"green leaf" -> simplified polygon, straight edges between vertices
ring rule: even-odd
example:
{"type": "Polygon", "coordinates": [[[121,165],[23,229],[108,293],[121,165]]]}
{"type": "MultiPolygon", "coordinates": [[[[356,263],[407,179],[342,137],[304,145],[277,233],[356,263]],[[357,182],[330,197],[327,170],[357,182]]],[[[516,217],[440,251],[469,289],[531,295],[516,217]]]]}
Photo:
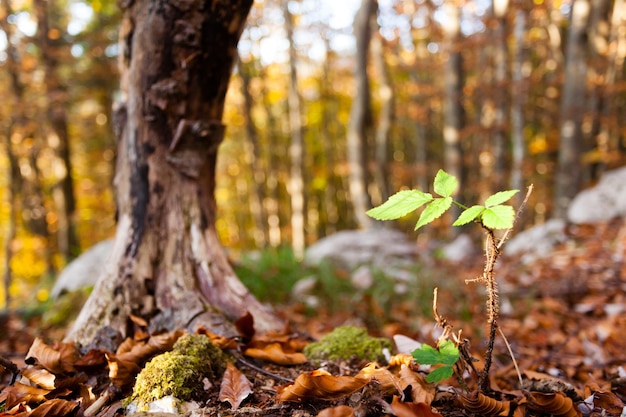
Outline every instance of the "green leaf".
{"type": "Polygon", "coordinates": [[[487,198],[485,202],[485,207],[492,207],[503,203],[507,201],[520,191],[518,190],[508,190],[506,191],[501,191],[494,194],[487,198]]]}
{"type": "Polygon", "coordinates": [[[493,229],[507,229],[512,227],[515,217],[515,213],[513,207],[506,205],[498,205],[486,209],[482,214],[482,221],[484,225],[488,228],[493,229]]]}
{"type": "Polygon", "coordinates": [[[446,365],[435,369],[426,377],[426,381],[430,383],[435,383],[440,381],[444,379],[450,378],[453,374],[453,367],[446,365]]]}
{"type": "Polygon", "coordinates": [[[453,201],[452,197],[447,197],[443,198],[438,198],[434,199],[427,205],[425,209],[421,214],[415,227],[415,231],[416,230],[438,218],[449,209],[453,201]]]}
{"type": "Polygon", "coordinates": [[[466,224],[474,220],[480,216],[485,209],[484,206],[475,205],[463,211],[457,220],[453,224],[453,226],[461,226],[466,224]]]}
{"type": "Polygon", "coordinates": [[[418,364],[423,365],[427,365],[440,364],[440,354],[438,350],[427,344],[422,344],[420,348],[416,349],[412,352],[412,356],[414,357],[418,364]]]}
{"type": "Polygon", "coordinates": [[[418,190],[403,190],[389,197],[389,199],[381,205],[371,209],[365,213],[369,216],[379,220],[390,220],[397,219],[415,210],[425,204],[433,200],[432,194],[424,193],[418,190]]]}
{"type": "Polygon", "coordinates": [[[443,197],[450,197],[454,192],[458,186],[458,180],[453,176],[440,169],[436,175],[434,182],[434,191],[439,195],[443,197]]]}
{"type": "Polygon", "coordinates": [[[440,363],[447,365],[453,365],[456,363],[460,356],[458,347],[450,340],[446,340],[439,345],[440,363]]]}

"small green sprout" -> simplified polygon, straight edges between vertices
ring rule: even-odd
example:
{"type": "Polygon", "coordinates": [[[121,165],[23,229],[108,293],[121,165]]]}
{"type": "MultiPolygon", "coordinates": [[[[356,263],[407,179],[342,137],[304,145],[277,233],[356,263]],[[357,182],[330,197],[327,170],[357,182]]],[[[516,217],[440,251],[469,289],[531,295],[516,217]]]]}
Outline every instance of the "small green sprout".
{"type": "Polygon", "coordinates": [[[460,355],[458,347],[450,340],[446,340],[439,344],[438,350],[427,344],[422,344],[421,348],[415,349],[411,354],[420,365],[442,365],[435,369],[426,377],[426,381],[430,383],[436,383],[453,375],[453,366],[458,360],[460,355]]]}
{"type": "Polygon", "coordinates": [[[453,224],[455,226],[461,226],[473,221],[478,221],[490,230],[512,228],[515,218],[515,210],[509,205],[502,205],[520,191],[518,190],[509,190],[499,192],[488,197],[483,205],[476,205],[468,207],[454,200],[452,195],[458,187],[458,180],[453,176],[440,169],[434,180],[434,192],[440,197],[435,197],[431,194],[416,190],[403,190],[393,195],[381,205],[366,212],[369,216],[379,220],[395,220],[426,205],[415,226],[416,230],[440,217],[454,204],[460,207],[464,210],[453,224]]]}

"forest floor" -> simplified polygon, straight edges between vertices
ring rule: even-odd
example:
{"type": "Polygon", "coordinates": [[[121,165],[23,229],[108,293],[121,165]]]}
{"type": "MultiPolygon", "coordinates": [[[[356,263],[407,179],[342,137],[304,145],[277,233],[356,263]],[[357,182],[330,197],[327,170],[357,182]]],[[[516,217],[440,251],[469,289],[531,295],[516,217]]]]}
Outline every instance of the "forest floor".
{"type": "MultiPolygon", "coordinates": [[[[243,334],[234,347],[244,353],[256,341],[256,347],[279,346],[280,354],[268,354],[265,361],[258,357],[239,355],[234,367],[242,373],[206,387],[205,400],[185,415],[238,416],[417,416],[538,416],[542,415],[583,416],[624,416],[626,399],[626,243],[624,222],[616,221],[602,225],[569,227],[567,241],[542,258],[526,264],[516,259],[503,259],[498,268],[501,310],[498,324],[517,360],[518,375],[503,337],[497,336],[487,390],[478,393],[477,379],[468,364],[459,363],[456,369],[462,373],[463,379],[448,378],[435,384],[425,382],[427,371],[413,362],[408,355],[396,355],[389,364],[372,365],[356,360],[327,361],[318,366],[295,359],[302,346],[343,324],[364,325],[371,334],[391,338],[399,334],[434,346],[437,336],[433,317],[418,317],[401,302],[382,314],[374,299],[363,298],[360,305],[341,310],[318,309],[314,312],[298,303],[289,303],[276,306],[277,311],[291,323],[290,329],[275,335],[243,334]],[[384,322],[375,319],[384,315],[384,322]]],[[[40,317],[6,316],[0,322],[0,354],[4,367],[0,384],[1,416],[88,415],[85,388],[99,395],[110,385],[109,367],[103,356],[89,360],[84,356],[63,359],[62,329],[42,329],[40,317]],[[31,390],[10,386],[12,361],[23,378],[26,356],[48,363],[46,375],[52,377],[31,390]],[[48,342],[27,355],[37,336],[48,342]]],[[[436,266],[442,276],[458,279],[457,292],[449,297],[441,290],[438,310],[461,334],[476,369],[483,369],[487,328],[483,292],[477,284],[465,285],[463,281],[480,275],[483,267],[478,256],[474,264],[436,266]]],[[[113,398],[91,415],[108,416],[122,415],[120,398],[113,398]]],[[[430,295],[420,295],[415,302],[426,303],[430,295]]],[[[232,341],[215,340],[225,348],[232,341]]],[[[421,307],[421,311],[430,311],[430,305],[421,307]]]]}

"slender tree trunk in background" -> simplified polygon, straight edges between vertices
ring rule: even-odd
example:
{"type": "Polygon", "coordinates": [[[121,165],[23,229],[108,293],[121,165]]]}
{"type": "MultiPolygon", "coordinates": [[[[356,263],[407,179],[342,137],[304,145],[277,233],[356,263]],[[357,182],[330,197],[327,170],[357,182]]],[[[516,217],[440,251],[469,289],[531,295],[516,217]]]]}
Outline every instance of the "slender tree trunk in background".
{"type": "Polygon", "coordinates": [[[508,103],[506,95],[507,67],[507,46],[506,41],[507,35],[506,20],[508,0],[495,0],[493,3],[493,14],[496,22],[496,26],[493,32],[494,38],[494,82],[495,86],[494,95],[494,112],[492,146],[493,146],[493,175],[490,182],[491,191],[502,190],[505,185],[506,159],[507,139],[505,121],[505,116],[508,103]]]}
{"type": "Polygon", "coordinates": [[[586,115],[587,119],[583,125],[583,132],[584,142],[595,149],[587,154],[591,154],[591,158],[585,158],[585,162],[590,164],[590,169],[586,170],[587,176],[582,180],[585,182],[598,180],[606,168],[610,148],[605,136],[601,134],[604,125],[608,124],[605,109],[611,105],[606,94],[607,86],[612,86],[614,81],[609,81],[611,76],[610,71],[609,47],[611,40],[611,14],[614,0],[597,0],[592,7],[589,28],[589,66],[588,70],[591,83],[589,95],[586,101],[587,106],[586,115]]]}
{"type": "MultiPolygon", "coordinates": [[[[523,165],[526,147],[524,133],[524,128],[525,120],[523,111],[528,91],[524,82],[523,67],[525,59],[524,46],[524,36],[526,24],[526,15],[524,10],[517,10],[515,14],[515,22],[513,31],[513,35],[515,42],[515,51],[512,72],[512,84],[511,117],[512,164],[509,188],[512,189],[524,190],[524,176],[523,165]]],[[[522,202],[522,195],[516,196],[516,207],[522,202]]]]}
{"type": "Polygon", "coordinates": [[[565,218],[568,207],[573,198],[582,186],[582,155],[585,149],[583,142],[582,127],[585,105],[587,65],[587,33],[591,4],[589,0],[575,0],[572,7],[564,67],[564,83],[562,89],[560,115],[560,131],[559,150],[555,186],[554,210],[553,217],[558,218],[565,218]]]}
{"type": "Polygon", "coordinates": [[[331,48],[328,39],[324,37],[326,52],[323,67],[323,76],[320,80],[319,88],[321,93],[321,99],[326,104],[322,110],[322,119],[320,137],[323,148],[324,163],[325,171],[324,175],[326,182],[322,190],[323,196],[323,209],[319,214],[325,216],[323,223],[324,225],[323,235],[328,236],[336,232],[339,219],[338,197],[337,192],[338,188],[335,181],[336,175],[335,171],[337,163],[337,154],[336,141],[332,139],[338,137],[336,119],[336,115],[338,111],[338,105],[332,94],[332,73],[331,69],[333,65],[331,48]]]}
{"type": "MultiPolygon", "coordinates": [[[[446,16],[443,26],[447,56],[444,71],[445,92],[443,113],[444,123],[443,133],[444,145],[444,165],[446,172],[456,177],[459,181],[459,189],[463,190],[463,180],[464,176],[462,147],[460,134],[463,126],[464,112],[462,105],[463,69],[462,55],[457,41],[460,35],[460,10],[458,6],[449,1],[443,5],[446,16]]],[[[457,218],[461,211],[454,205],[452,211],[452,217],[457,218]]],[[[453,236],[458,228],[450,228],[450,232],[453,236]]]]}
{"type": "Polygon", "coordinates": [[[285,27],[289,44],[289,89],[288,94],[290,143],[289,147],[290,165],[290,175],[288,189],[291,201],[291,218],[292,246],[297,259],[303,259],[305,244],[305,233],[304,229],[305,221],[304,174],[304,145],[301,115],[301,101],[298,89],[296,64],[297,56],[293,33],[294,28],[292,15],[288,8],[289,0],[283,0],[282,8],[285,21],[285,27]]]}
{"type": "MultiPolygon", "coordinates": [[[[395,94],[385,59],[384,46],[382,37],[380,33],[376,33],[373,38],[371,44],[373,61],[377,72],[379,85],[378,92],[381,104],[380,115],[375,135],[375,172],[374,176],[379,192],[379,199],[373,203],[378,206],[388,199],[391,193],[389,158],[389,142],[394,118],[395,94]]],[[[378,24],[374,24],[373,30],[378,31],[378,24]]]]}
{"type": "Polygon", "coordinates": [[[611,26],[609,39],[608,66],[605,77],[605,86],[604,96],[605,104],[602,109],[602,116],[603,122],[598,137],[598,143],[601,150],[620,149],[620,135],[615,132],[619,130],[620,122],[624,119],[620,112],[615,91],[606,87],[615,85],[617,75],[622,73],[626,57],[626,2],[623,0],[614,0],[611,16],[611,26]]]}
{"type": "Polygon", "coordinates": [[[252,114],[253,104],[253,100],[250,89],[251,74],[248,67],[254,63],[244,64],[240,60],[239,67],[239,73],[242,80],[242,92],[244,99],[244,106],[243,111],[244,115],[246,132],[248,137],[248,150],[253,180],[253,189],[250,195],[250,208],[254,223],[254,230],[253,230],[255,245],[259,248],[264,247],[268,241],[268,233],[266,220],[267,216],[263,206],[265,195],[264,186],[265,188],[266,176],[265,171],[261,165],[261,152],[259,135],[252,114]]]}
{"type": "Polygon", "coordinates": [[[367,150],[368,137],[371,133],[372,123],[369,80],[367,69],[368,59],[368,51],[371,38],[371,25],[370,20],[376,16],[377,10],[377,0],[362,0],[360,8],[355,16],[354,27],[356,42],[356,60],[354,76],[355,84],[355,93],[352,104],[347,134],[347,147],[349,170],[349,190],[357,225],[361,228],[369,228],[373,223],[372,219],[365,212],[371,207],[368,191],[367,150]]]}
{"type": "Polygon", "coordinates": [[[164,0],[136,0],[125,5],[120,37],[120,51],[123,103],[118,112],[122,130],[119,140],[118,161],[115,181],[118,206],[118,229],[109,262],[66,339],[86,343],[97,340],[101,333],[114,331],[123,336],[133,335],[132,315],[143,317],[149,322],[149,331],[188,327],[194,329],[200,323],[219,334],[235,334],[231,322],[248,312],[254,317],[257,330],[277,329],[282,325],[275,315],[256,300],[236,277],[218,240],[214,224],[216,211],[214,193],[217,149],[223,137],[224,127],[221,122],[226,91],[237,54],[235,50],[253,0],[194,0],[183,2],[164,0]]]}
{"type": "Polygon", "coordinates": [[[12,29],[7,19],[13,12],[9,0],[2,0],[4,14],[0,20],[0,29],[4,32],[7,39],[6,50],[6,67],[11,80],[11,88],[13,93],[14,103],[13,117],[7,127],[5,145],[8,164],[8,174],[7,201],[9,205],[8,222],[8,229],[4,237],[5,241],[5,253],[3,278],[4,304],[5,309],[10,309],[11,298],[10,289],[12,281],[11,261],[13,257],[13,245],[17,230],[17,217],[18,195],[21,188],[20,183],[21,178],[17,158],[13,150],[12,138],[15,126],[23,123],[25,119],[22,113],[23,109],[23,87],[19,79],[17,52],[12,42],[12,29]]]}
{"type": "Polygon", "coordinates": [[[80,251],[76,227],[76,204],[72,174],[71,153],[66,110],[68,105],[67,89],[61,82],[58,72],[58,59],[60,48],[65,48],[69,46],[60,44],[63,38],[62,33],[56,25],[52,26],[51,22],[55,23],[55,3],[42,0],[34,0],[38,23],[38,37],[41,49],[41,54],[44,70],[44,75],[47,98],[47,113],[48,121],[57,141],[56,151],[65,171],[53,193],[53,198],[57,207],[58,223],[58,251],[68,260],[74,258],[80,251]]]}
{"type": "MultiPolygon", "coordinates": [[[[278,167],[280,163],[280,159],[275,146],[269,146],[265,158],[268,162],[268,166],[266,176],[266,197],[263,203],[265,209],[267,213],[268,235],[270,246],[277,247],[281,244],[282,239],[280,214],[279,207],[279,196],[278,167]]],[[[277,132],[277,124],[276,119],[272,111],[272,107],[269,99],[268,92],[263,87],[263,106],[267,113],[267,132],[277,132]]]]}
{"type": "MultiPolygon", "coordinates": [[[[412,118],[414,123],[415,135],[412,141],[415,149],[414,153],[415,161],[415,178],[414,183],[416,188],[422,190],[428,189],[430,182],[429,178],[428,149],[428,141],[429,135],[428,128],[431,118],[431,111],[429,103],[429,98],[427,94],[421,92],[412,95],[412,103],[415,107],[415,113],[412,118]]],[[[416,57],[416,62],[426,62],[430,54],[428,50],[428,40],[416,38],[414,45],[416,57]]],[[[432,83],[431,72],[419,68],[410,72],[410,76],[413,82],[417,85],[426,85],[432,83]]],[[[416,13],[411,19],[417,19],[416,13]]]]}
{"type": "Polygon", "coordinates": [[[4,302],[4,308],[9,310],[11,306],[11,298],[10,289],[12,281],[11,261],[13,257],[13,245],[17,230],[17,196],[19,192],[19,187],[20,175],[17,160],[12,148],[11,138],[13,131],[13,122],[10,122],[6,135],[6,154],[9,165],[8,170],[8,174],[7,201],[9,205],[8,222],[6,234],[4,237],[5,241],[5,257],[3,278],[4,302]]]}

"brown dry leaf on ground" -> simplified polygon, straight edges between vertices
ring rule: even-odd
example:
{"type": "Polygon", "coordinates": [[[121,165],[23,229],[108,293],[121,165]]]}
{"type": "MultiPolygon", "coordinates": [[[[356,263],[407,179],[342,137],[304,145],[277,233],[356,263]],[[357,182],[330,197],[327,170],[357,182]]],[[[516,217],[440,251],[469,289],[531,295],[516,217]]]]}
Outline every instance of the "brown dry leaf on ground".
{"type": "Polygon", "coordinates": [[[353,408],[345,405],[339,405],[341,406],[331,407],[327,408],[318,413],[317,417],[353,417],[355,416],[353,408]]]}
{"type": "Polygon", "coordinates": [[[346,396],[364,387],[369,381],[369,379],[346,376],[334,376],[327,372],[322,370],[317,370],[310,372],[304,373],[299,376],[294,383],[286,386],[279,387],[277,399],[282,402],[301,402],[310,399],[335,400],[346,396]]]}
{"type": "Polygon", "coordinates": [[[465,409],[466,410],[471,413],[487,417],[506,416],[510,416],[511,402],[509,401],[500,401],[487,396],[480,392],[476,391],[471,393],[459,395],[459,399],[465,409]]]}
{"type": "Polygon", "coordinates": [[[53,347],[49,346],[40,338],[36,338],[29,350],[24,361],[28,364],[38,364],[52,373],[57,374],[63,374],[75,371],[73,364],[78,358],[78,351],[73,343],[60,343],[53,347]]]}
{"type": "Polygon", "coordinates": [[[430,405],[422,402],[418,403],[411,403],[401,402],[397,396],[394,396],[391,404],[391,408],[397,417],[444,417],[440,414],[432,411],[432,409],[430,405]]]}
{"type": "Polygon", "coordinates": [[[244,351],[244,355],[249,357],[282,365],[296,365],[306,363],[307,359],[303,353],[299,352],[286,352],[283,345],[279,343],[269,343],[264,345],[257,345],[260,347],[252,347],[248,348],[244,351]]]}
{"type": "MultiPolygon", "coordinates": [[[[362,368],[356,363],[329,362],[326,366],[332,373],[312,372],[311,364],[275,365],[294,362],[290,355],[297,357],[308,340],[285,332],[262,335],[254,334],[251,315],[240,322],[241,337],[236,339],[209,336],[221,349],[239,351],[259,349],[262,360],[250,360],[251,367],[242,362],[239,369],[253,385],[246,397],[246,407],[227,411],[233,403],[219,401],[218,383],[209,390],[210,399],[206,404],[208,416],[223,413],[240,417],[251,407],[258,415],[344,417],[367,413],[374,415],[423,416],[467,417],[471,410],[486,416],[508,415],[536,417],[549,412],[560,415],[578,415],[578,409],[589,415],[620,416],[626,400],[626,337],[626,258],[615,251],[617,231],[624,225],[611,223],[606,227],[570,227],[568,240],[550,255],[526,265],[515,259],[503,260],[498,275],[502,280],[502,300],[506,307],[498,323],[510,343],[525,381],[523,388],[528,394],[524,396],[502,338],[496,338],[496,358],[492,371],[492,389],[498,389],[493,398],[466,395],[464,400],[453,393],[461,391],[455,380],[444,381],[449,390],[435,392],[435,386],[423,383],[423,375],[414,368],[411,355],[393,356],[388,367],[373,365],[362,368]],[[285,379],[297,382],[277,388],[285,379]]],[[[139,331],[114,353],[94,350],[79,358],[71,345],[46,344],[39,339],[29,347],[23,340],[32,341],[36,325],[9,318],[0,322],[0,331],[15,340],[0,340],[0,356],[14,362],[31,386],[14,382],[9,387],[13,371],[0,369],[5,387],[0,393],[0,402],[6,407],[0,416],[52,415],[57,412],[81,414],[95,398],[109,392],[110,383],[128,389],[148,357],[169,349],[177,337],[175,332],[151,337],[139,331]],[[24,367],[25,351],[31,365],[24,367]],[[58,400],[73,400],[67,406],[58,400]]],[[[412,330],[408,324],[417,319],[401,306],[392,305],[395,323],[379,323],[369,330],[382,332],[389,337],[401,331],[424,343],[433,343],[432,319],[424,316],[412,330]]],[[[472,341],[471,356],[481,358],[484,327],[484,303],[476,289],[463,287],[468,305],[468,321],[461,324],[463,335],[472,341]]],[[[321,310],[315,318],[304,315],[301,306],[278,306],[284,315],[313,335],[353,319],[352,313],[332,314],[321,310]]],[[[99,417],[121,416],[120,395],[110,399],[110,406],[101,410],[99,417]]],[[[478,275],[481,265],[463,265],[462,278],[478,275]]],[[[453,320],[459,319],[458,310],[442,312],[453,320]]],[[[455,275],[459,275],[459,265],[449,265],[455,275]]],[[[441,303],[442,307],[453,309],[456,305],[441,303]]],[[[142,328],[141,319],[133,323],[142,328]]],[[[233,398],[243,397],[243,390],[233,398]]],[[[234,386],[234,380],[223,384],[234,386]]]]}
{"type": "Polygon", "coordinates": [[[252,388],[252,383],[247,379],[245,375],[238,370],[233,364],[229,363],[228,364],[221,383],[219,395],[219,400],[223,402],[225,401],[230,403],[232,410],[237,410],[242,401],[246,399],[249,395],[253,393],[252,388]]]}

